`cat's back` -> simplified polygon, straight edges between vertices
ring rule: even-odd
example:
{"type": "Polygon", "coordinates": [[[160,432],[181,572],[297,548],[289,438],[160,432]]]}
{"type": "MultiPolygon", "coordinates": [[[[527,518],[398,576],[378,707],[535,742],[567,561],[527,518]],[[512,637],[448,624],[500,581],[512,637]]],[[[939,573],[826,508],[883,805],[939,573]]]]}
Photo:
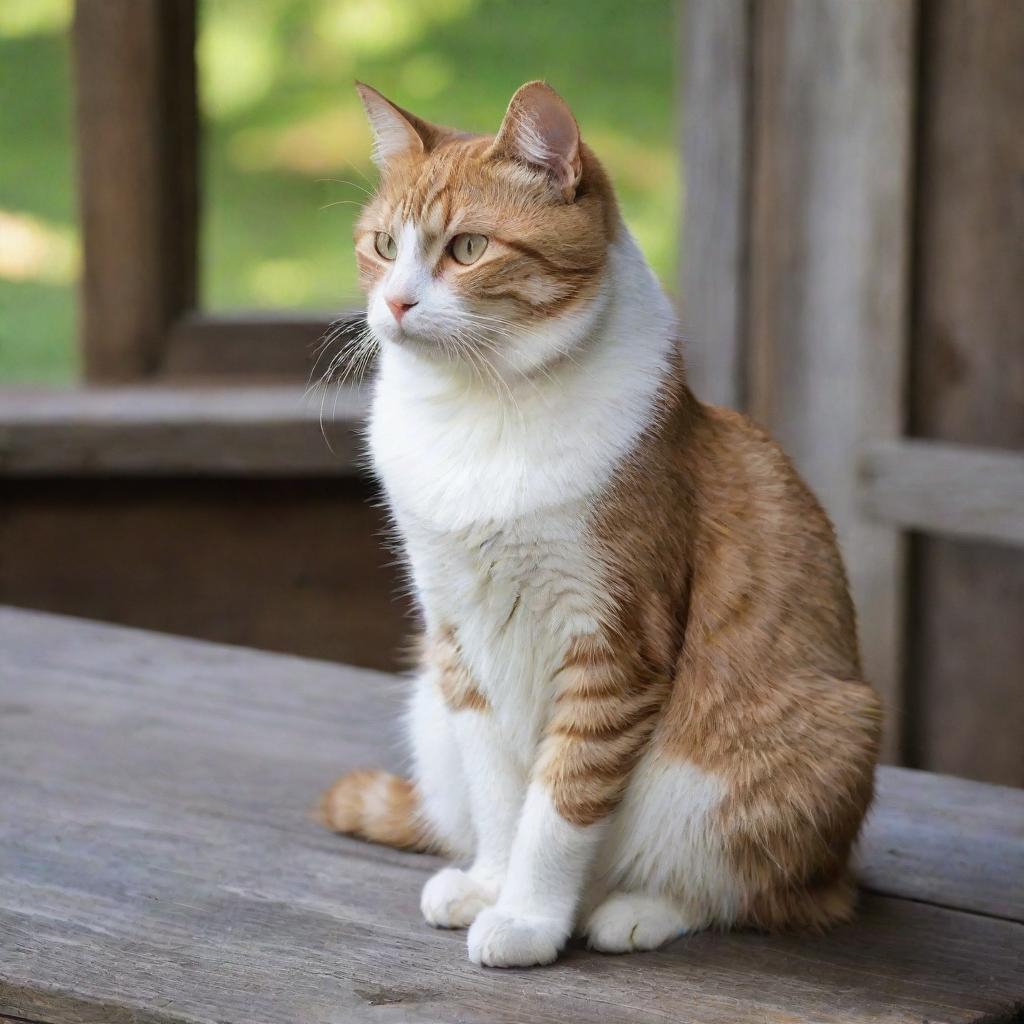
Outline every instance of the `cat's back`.
{"type": "Polygon", "coordinates": [[[750,662],[789,659],[795,668],[811,668],[844,678],[858,678],[861,672],[854,608],[834,526],[820,503],[777,440],[743,414],[717,407],[702,405],[696,435],[694,471],[700,494],[695,524],[694,601],[692,611],[696,624],[709,629],[712,636],[724,626],[740,636],[772,636],[774,641],[769,652],[750,644],[750,662]]]}
{"type": "Polygon", "coordinates": [[[751,661],[765,658],[765,651],[753,641],[761,635],[775,636],[777,651],[796,651],[819,667],[855,676],[859,670],[854,612],[836,537],[828,516],[779,444],[765,431],[739,412],[700,403],[680,380],[665,396],[658,418],[618,474],[595,521],[595,536],[630,599],[640,607],[663,605],[662,619],[686,622],[690,642],[703,635],[729,637],[729,652],[748,651],[751,661]],[[732,642],[749,635],[751,644],[732,642]]]}

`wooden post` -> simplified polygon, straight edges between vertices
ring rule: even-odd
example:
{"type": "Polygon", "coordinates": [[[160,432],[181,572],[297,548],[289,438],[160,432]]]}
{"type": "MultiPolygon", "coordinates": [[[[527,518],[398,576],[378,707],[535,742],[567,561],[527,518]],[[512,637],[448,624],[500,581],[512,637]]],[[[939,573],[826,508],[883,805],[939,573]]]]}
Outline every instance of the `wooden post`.
{"type": "Polygon", "coordinates": [[[902,725],[903,542],[897,529],[867,519],[858,506],[857,469],[859,451],[869,442],[897,437],[902,432],[904,364],[908,341],[913,84],[915,76],[915,4],[908,0],[760,0],[755,16],[755,75],[749,326],[751,414],[776,434],[827,508],[836,526],[857,606],[866,674],[884,697],[889,716],[884,755],[891,761],[900,757],[902,725]]]}
{"type": "MultiPolygon", "coordinates": [[[[1019,0],[931,0],[923,9],[922,39],[925,62],[922,84],[912,428],[917,436],[995,449],[992,457],[1010,458],[996,449],[1024,450],[1024,12],[1019,0]]],[[[1024,552],[993,544],[970,544],[927,538],[916,545],[914,586],[920,605],[914,619],[913,650],[917,728],[912,754],[921,767],[1024,786],[1024,705],[1021,679],[1024,649],[1024,552]]],[[[1006,495],[1008,515],[1024,509],[1021,499],[1006,495]]]]}
{"type": "Polygon", "coordinates": [[[741,409],[746,401],[745,330],[747,254],[747,223],[751,9],[749,0],[689,0],[683,21],[685,71],[680,105],[684,112],[684,140],[686,200],[682,258],[682,314],[689,376],[697,394],[705,401],[741,409]]]}
{"type": "Polygon", "coordinates": [[[80,195],[84,248],[81,337],[86,375],[91,380],[128,380],[155,372],[167,327],[182,313],[196,305],[197,168],[196,145],[197,126],[194,54],[195,0],[78,0],[74,26],[80,195]]]}

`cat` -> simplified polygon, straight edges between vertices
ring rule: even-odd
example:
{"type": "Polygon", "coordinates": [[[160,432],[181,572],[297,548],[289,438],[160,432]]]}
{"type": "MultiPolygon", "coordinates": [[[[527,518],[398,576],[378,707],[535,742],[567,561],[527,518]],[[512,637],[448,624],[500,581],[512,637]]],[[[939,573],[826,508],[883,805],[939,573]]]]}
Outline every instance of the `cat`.
{"type": "Polygon", "coordinates": [[[575,930],[597,951],[652,950],[688,932],[706,928],[821,929],[850,917],[856,896],[848,859],[872,795],[882,718],[879,699],[861,675],[854,612],[832,525],[777,443],[741,415],[702,404],[688,388],[673,310],[620,216],[611,184],[563,99],[542,81],[517,90],[496,136],[471,135],[427,123],[363,84],[357,86],[372,128],[381,183],[356,225],[356,255],[378,359],[368,436],[373,462],[402,542],[423,621],[422,655],[407,714],[413,779],[365,770],[342,777],[324,796],[324,819],[337,831],[401,847],[444,852],[463,866],[443,868],[423,888],[420,909],[431,926],[468,929],[468,956],[479,965],[518,967],[551,963],[575,930]]]}

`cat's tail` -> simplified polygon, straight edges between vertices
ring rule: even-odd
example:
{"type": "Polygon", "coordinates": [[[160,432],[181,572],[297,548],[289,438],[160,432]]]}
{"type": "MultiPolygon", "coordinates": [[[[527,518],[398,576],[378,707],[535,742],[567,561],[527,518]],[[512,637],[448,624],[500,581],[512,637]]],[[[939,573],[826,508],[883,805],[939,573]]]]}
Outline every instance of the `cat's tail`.
{"type": "Polygon", "coordinates": [[[420,815],[420,799],[415,787],[410,780],[379,770],[363,770],[349,773],[338,780],[322,795],[320,807],[320,820],[330,829],[385,845],[422,852],[440,852],[440,845],[433,840],[420,815]]]}

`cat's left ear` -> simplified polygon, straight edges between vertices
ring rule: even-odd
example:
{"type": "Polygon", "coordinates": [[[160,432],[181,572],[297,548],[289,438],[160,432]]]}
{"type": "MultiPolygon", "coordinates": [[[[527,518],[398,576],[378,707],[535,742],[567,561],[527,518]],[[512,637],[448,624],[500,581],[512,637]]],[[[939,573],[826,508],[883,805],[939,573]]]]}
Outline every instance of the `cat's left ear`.
{"type": "Polygon", "coordinates": [[[394,158],[401,155],[420,155],[434,148],[444,135],[444,130],[397,106],[372,87],[357,81],[355,85],[367,115],[374,138],[373,161],[381,170],[394,158]]]}
{"type": "Polygon", "coordinates": [[[500,129],[487,155],[494,157],[518,160],[546,170],[567,203],[573,202],[582,174],[579,127],[567,103],[548,84],[535,80],[520,87],[512,98],[500,129]]]}

